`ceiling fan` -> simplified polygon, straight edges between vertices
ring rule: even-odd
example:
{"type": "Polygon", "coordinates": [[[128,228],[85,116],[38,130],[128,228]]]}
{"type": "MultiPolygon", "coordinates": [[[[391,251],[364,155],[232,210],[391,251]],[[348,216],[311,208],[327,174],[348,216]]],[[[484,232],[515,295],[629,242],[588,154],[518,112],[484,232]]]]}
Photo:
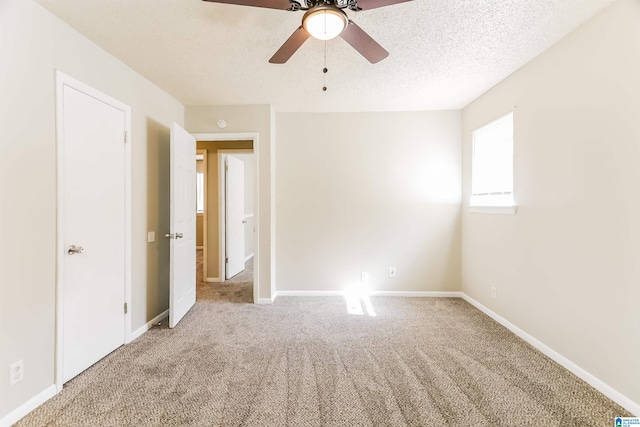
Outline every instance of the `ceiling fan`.
{"type": "Polygon", "coordinates": [[[349,9],[355,12],[406,2],[412,0],[202,0],[204,1],[294,11],[306,11],[302,19],[302,24],[277,51],[268,62],[278,64],[284,64],[310,36],[322,40],[328,40],[340,36],[371,63],[376,63],[387,57],[389,53],[349,18],[343,9],[349,9]]]}

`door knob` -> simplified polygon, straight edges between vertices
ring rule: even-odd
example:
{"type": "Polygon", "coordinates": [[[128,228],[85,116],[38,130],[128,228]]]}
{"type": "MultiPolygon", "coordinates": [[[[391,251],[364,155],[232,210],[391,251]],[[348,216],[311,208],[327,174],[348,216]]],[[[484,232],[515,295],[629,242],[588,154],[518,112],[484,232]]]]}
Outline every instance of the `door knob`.
{"type": "Polygon", "coordinates": [[[172,233],[167,233],[166,235],[165,233],[165,238],[174,239],[174,234],[172,233]]]}
{"type": "Polygon", "coordinates": [[[175,236],[176,240],[177,239],[183,238],[183,233],[176,233],[175,236]]]}
{"type": "Polygon", "coordinates": [[[67,251],[67,253],[70,255],[79,254],[83,252],[83,247],[74,245],[70,245],[67,251]]]}

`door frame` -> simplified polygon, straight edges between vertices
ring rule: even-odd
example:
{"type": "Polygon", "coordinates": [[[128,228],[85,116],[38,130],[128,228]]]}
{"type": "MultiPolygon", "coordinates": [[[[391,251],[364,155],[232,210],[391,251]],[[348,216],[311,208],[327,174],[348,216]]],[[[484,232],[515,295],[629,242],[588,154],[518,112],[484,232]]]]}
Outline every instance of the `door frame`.
{"type": "MultiPolygon", "coordinates": [[[[208,271],[207,270],[207,254],[208,256],[207,247],[207,219],[208,211],[207,207],[208,201],[208,187],[207,183],[208,177],[208,155],[207,150],[202,149],[200,150],[196,149],[196,155],[203,155],[203,178],[204,204],[204,210],[202,224],[203,243],[202,247],[203,253],[203,275],[202,280],[206,281],[208,271]]],[[[197,218],[198,213],[196,213],[197,218]]],[[[197,145],[197,138],[196,143],[197,145]]]]}
{"type": "MultiPolygon", "coordinates": [[[[254,162],[253,170],[254,172],[254,226],[255,230],[254,235],[254,266],[253,289],[253,300],[254,304],[260,303],[259,294],[259,274],[260,270],[259,266],[260,256],[260,207],[259,203],[260,187],[259,160],[259,133],[255,132],[247,132],[243,133],[197,133],[191,134],[196,138],[196,142],[200,141],[204,142],[219,141],[252,141],[253,146],[254,162]]],[[[219,272],[223,271],[219,264],[219,272]]],[[[220,203],[218,203],[218,209],[220,209],[220,203]]],[[[219,240],[222,233],[219,232],[219,240]]],[[[220,187],[220,179],[218,184],[220,187]]]]}
{"type": "MultiPolygon", "coordinates": [[[[226,279],[226,262],[225,264],[226,250],[226,178],[224,158],[226,156],[236,154],[253,154],[255,164],[255,154],[253,149],[223,149],[217,151],[218,171],[218,213],[219,223],[218,227],[219,263],[220,279],[223,283],[226,279]]],[[[255,217],[255,199],[254,202],[254,229],[256,224],[255,217]]],[[[254,255],[255,253],[255,242],[254,244],[254,255]]],[[[254,197],[255,195],[255,187],[254,189],[254,197]]]]}
{"type": "Polygon", "coordinates": [[[125,314],[125,328],[123,332],[125,345],[131,341],[131,255],[132,251],[131,232],[132,221],[131,200],[131,107],[67,75],[57,69],[55,73],[56,91],[56,194],[57,202],[56,241],[56,264],[57,268],[55,290],[56,305],[55,310],[55,364],[54,377],[56,392],[61,392],[63,385],[63,312],[64,280],[65,276],[64,267],[64,254],[65,231],[64,226],[65,210],[63,193],[65,181],[65,167],[63,158],[64,136],[64,108],[63,95],[65,86],[72,88],[122,111],[125,116],[125,135],[123,135],[124,157],[124,204],[125,208],[124,217],[124,235],[125,239],[124,256],[124,300],[128,308],[125,314]]]}

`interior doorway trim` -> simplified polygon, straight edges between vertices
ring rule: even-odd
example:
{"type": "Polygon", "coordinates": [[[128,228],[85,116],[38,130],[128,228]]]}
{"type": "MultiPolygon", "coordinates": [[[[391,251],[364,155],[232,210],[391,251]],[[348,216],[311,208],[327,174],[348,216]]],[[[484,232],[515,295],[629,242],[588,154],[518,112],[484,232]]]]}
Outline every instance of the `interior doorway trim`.
{"type": "Polygon", "coordinates": [[[207,183],[208,177],[208,159],[207,150],[196,150],[196,155],[203,155],[203,162],[202,166],[203,170],[203,175],[204,209],[202,217],[202,232],[203,240],[202,244],[203,256],[203,279],[205,282],[208,274],[207,267],[207,241],[206,237],[208,232],[208,225],[207,221],[208,211],[207,205],[208,207],[208,187],[207,183]]]}
{"type": "Polygon", "coordinates": [[[259,303],[260,251],[260,238],[261,234],[260,227],[260,215],[261,211],[260,202],[260,180],[259,165],[260,161],[259,152],[259,134],[256,132],[247,132],[243,133],[206,133],[192,134],[196,139],[196,141],[208,142],[215,141],[252,141],[253,145],[254,163],[254,225],[255,229],[254,238],[254,266],[253,289],[253,303],[259,303]]]}
{"type": "Polygon", "coordinates": [[[56,292],[55,337],[55,368],[54,377],[56,392],[60,392],[63,387],[63,325],[64,260],[63,255],[64,251],[65,233],[64,223],[65,213],[64,199],[65,169],[63,151],[65,141],[64,136],[64,100],[63,95],[65,87],[72,88],[122,111],[125,115],[124,156],[124,226],[124,240],[125,244],[124,253],[124,300],[128,307],[125,314],[124,344],[130,343],[132,339],[131,330],[131,313],[132,309],[131,296],[131,255],[132,251],[131,232],[132,222],[131,199],[131,107],[57,70],[55,75],[56,81],[56,173],[57,182],[56,195],[57,201],[56,246],[56,292]]]}

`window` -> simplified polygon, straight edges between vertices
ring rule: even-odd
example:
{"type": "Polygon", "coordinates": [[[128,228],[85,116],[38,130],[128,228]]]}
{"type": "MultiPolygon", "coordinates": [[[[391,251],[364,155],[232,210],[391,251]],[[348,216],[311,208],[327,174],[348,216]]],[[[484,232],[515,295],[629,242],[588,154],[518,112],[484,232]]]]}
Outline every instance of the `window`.
{"type": "Polygon", "coordinates": [[[513,111],[506,115],[474,131],[472,135],[473,140],[472,155],[472,192],[470,206],[514,207],[513,188],[513,111]]]}
{"type": "Polygon", "coordinates": [[[204,202],[205,196],[204,198],[205,188],[204,182],[205,157],[206,151],[198,150],[196,157],[196,213],[203,214],[205,209],[204,202]]]}
{"type": "Polygon", "coordinates": [[[204,213],[204,173],[198,172],[196,175],[196,213],[204,213]]]}

